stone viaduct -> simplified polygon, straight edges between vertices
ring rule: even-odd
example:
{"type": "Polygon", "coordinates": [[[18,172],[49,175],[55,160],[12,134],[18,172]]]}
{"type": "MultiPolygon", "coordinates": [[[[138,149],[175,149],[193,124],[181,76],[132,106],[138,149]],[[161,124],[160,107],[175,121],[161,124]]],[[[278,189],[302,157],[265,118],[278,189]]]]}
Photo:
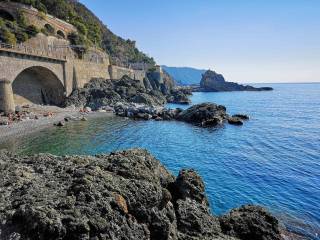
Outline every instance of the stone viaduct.
{"type": "MultiPolygon", "coordinates": [[[[40,33],[35,37],[22,44],[14,46],[4,44],[0,42],[0,112],[3,111],[7,113],[15,111],[15,106],[31,103],[49,105],[61,105],[66,97],[70,95],[72,91],[83,86],[94,78],[113,79],[119,79],[126,74],[133,79],[139,80],[143,82],[146,75],[145,68],[141,70],[137,70],[111,65],[109,60],[109,56],[104,52],[94,48],[89,50],[79,58],[69,45],[69,41],[65,39],[68,34],[77,30],[74,26],[68,23],[49,15],[44,14],[29,6],[17,3],[4,1],[0,1],[0,17],[9,21],[14,21],[21,12],[27,19],[29,23],[41,28],[45,27],[49,24],[56,32],[51,36],[46,36],[40,33]]],[[[161,77],[161,68],[158,67],[157,70],[161,77]]]]}
{"type": "MultiPolygon", "coordinates": [[[[13,46],[0,43],[0,111],[9,112],[13,112],[16,105],[21,105],[31,103],[49,105],[60,105],[64,100],[74,90],[82,87],[91,80],[95,78],[112,79],[119,79],[125,75],[142,82],[146,76],[146,70],[137,70],[116,66],[110,64],[108,55],[100,51],[96,50],[90,54],[84,55],[81,60],[70,55],[64,55],[64,52],[42,50],[42,51],[21,45],[13,46]]],[[[157,71],[161,75],[162,69],[157,66],[157,71]]]]}
{"type": "Polygon", "coordinates": [[[0,44],[0,111],[8,112],[13,111],[12,106],[28,103],[55,105],[60,105],[63,101],[74,89],[82,87],[93,78],[99,78],[110,79],[109,68],[110,63],[108,58],[97,61],[72,58],[48,52],[44,52],[33,50],[19,46],[11,46],[0,44]]]}

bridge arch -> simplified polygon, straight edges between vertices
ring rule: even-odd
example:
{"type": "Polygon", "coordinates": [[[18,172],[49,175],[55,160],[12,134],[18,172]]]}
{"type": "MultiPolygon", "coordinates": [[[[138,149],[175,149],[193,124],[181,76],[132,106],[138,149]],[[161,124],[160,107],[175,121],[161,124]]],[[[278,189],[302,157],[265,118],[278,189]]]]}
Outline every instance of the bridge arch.
{"type": "Polygon", "coordinates": [[[66,37],[63,31],[59,30],[57,32],[57,36],[63,39],[66,39],[66,37]]]}
{"type": "Polygon", "coordinates": [[[47,33],[51,34],[55,34],[55,29],[51,24],[47,23],[44,25],[44,27],[47,32],[47,33]]]}
{"type": "Polygon", "coordinates": [[[14,100],[16,105],[21,105],[31,103],[38,104],[51,105],[55,105],[59,106],[63,103],[65,96],[64,89],[63,85],[55,73],[49,69],[41,66],[32,66],[21,71],[13,81],[12,86],[14,96],[14,100]]]}

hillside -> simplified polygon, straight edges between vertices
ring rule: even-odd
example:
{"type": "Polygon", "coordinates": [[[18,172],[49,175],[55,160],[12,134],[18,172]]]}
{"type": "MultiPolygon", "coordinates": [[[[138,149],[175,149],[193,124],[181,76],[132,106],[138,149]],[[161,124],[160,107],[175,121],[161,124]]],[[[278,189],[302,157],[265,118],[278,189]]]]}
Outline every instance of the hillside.
{"type": "Polygon", "coordinates": [[[193,84],[199,85],[203,74],[207,71],[205,70],[198,69],[187,67],[174,67],[162,66],[164,70],[170,74],[179,86],[180,85],[195,85],[193,84]]]}
{"type": "MultiPolygon", "coordinates": [[[[145,63],[154,65],[155,63],[153,59],[137,49],[135,45],[135,41],[130,40],[126,40],[116,35],[109,30],[107,26],[102,23],[87,7],[75,0],[12,0],[10,1],[31,5],[43,13],[47,13],[72,24],[77,27],[79,34],[72,34],[68,37],[72,44],[77,45],[91,46],[96,45],[106,51],[110,55],[112,63],[123,66],[127,66],[134,63],[145,63]]],[[[42,31],[41,29],[35,29],[34,26],[27,26],[22,16],[18,21],[10,22],[6,21],[0,17],[0,37],[2,41],[10,43],[22,42],[30,38],[32,34],[42,31]]],[[[6,0],[0,0],[1,1],[8,1],[6,0]]]]}

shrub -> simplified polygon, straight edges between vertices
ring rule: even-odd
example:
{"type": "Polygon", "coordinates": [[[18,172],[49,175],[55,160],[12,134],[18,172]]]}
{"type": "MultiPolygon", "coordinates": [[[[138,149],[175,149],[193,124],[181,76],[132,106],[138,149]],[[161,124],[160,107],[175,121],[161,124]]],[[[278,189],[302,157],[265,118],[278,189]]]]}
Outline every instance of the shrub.
{"type": "Polygon", "coordinates": [[[46,19],[46,15],[45,12],[39,11],[38,13],[38,17],[41,19],[45,20],[46,19]]]}
{"type": "Polygon", "coordinates": [[[21,31],[18,31],[16,34],[16,38],[18,42],[24,42],[28,40],[29,39],[29,35],[25,32],[21,31]]]}
{"type": "Polygon", "coordinates": [[[40,31],[37,27],[33,25],[29,25],[26,30],[29,37],[35,37],[40,31]]]}
{"type": "Polygon", "coordinates": [[[17,15],[17,23],[20,27],[25,28],[27,25],[27,21],[22,11],[19,11],[17,15]]]}
{"type": "Polygon", "coordinates": [[[14,45],[17,43],[17,39],[16,39],[15,35],[6,29],[5,29],[3,33],[3,38],[5,42],[5,43],[9,44],[14,45]]]}
{"type": "Polygon", "coordinates": [[[82,23],[77,21],[72,21],[71,24],[72,24],[78,29],[79,33],[84,34],[82,35],[87,36],[88,32],[88,30],[86,26],[82,23]]]}

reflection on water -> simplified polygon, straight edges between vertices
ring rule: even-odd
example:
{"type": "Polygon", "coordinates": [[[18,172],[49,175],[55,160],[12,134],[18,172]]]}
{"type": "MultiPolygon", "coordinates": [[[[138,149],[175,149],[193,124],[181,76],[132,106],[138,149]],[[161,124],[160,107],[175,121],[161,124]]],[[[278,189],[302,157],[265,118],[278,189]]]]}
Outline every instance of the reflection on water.
{"type": "Polygon", "coordinates": [[[132,121],[124,118],[110,117],[93,119],[87,122],[79,122],[69,123],[66,127],[45,130],[39,133],[17,141],[11,141],[0,147],[5,147],[22,154],[30,154],[42,152],[47,152],[58,155],[83,154],[93,154],[118,150],[135,147],[146,148],[175,174],[182,168],[194,168],[201,174],[206,183],[207,191],[213,211],[217,214],[224,213],[230,209],[248,203],[260,204],[266,206],[279,216],[290,229],[303,233],[311,239],[319,239],[320,227],[319,207],[320,199],[320,161],[319,157],[320,141],[320,84],[276,84],[271,86],[276,89],[272,92],[198,93],[193,96],[193,103],[210,101],[225,105],[230,113],[244,113],[251,116],[251,120],[241,127],[228,125],[217,129],[203,129],[179,122],[132,121]]]}

